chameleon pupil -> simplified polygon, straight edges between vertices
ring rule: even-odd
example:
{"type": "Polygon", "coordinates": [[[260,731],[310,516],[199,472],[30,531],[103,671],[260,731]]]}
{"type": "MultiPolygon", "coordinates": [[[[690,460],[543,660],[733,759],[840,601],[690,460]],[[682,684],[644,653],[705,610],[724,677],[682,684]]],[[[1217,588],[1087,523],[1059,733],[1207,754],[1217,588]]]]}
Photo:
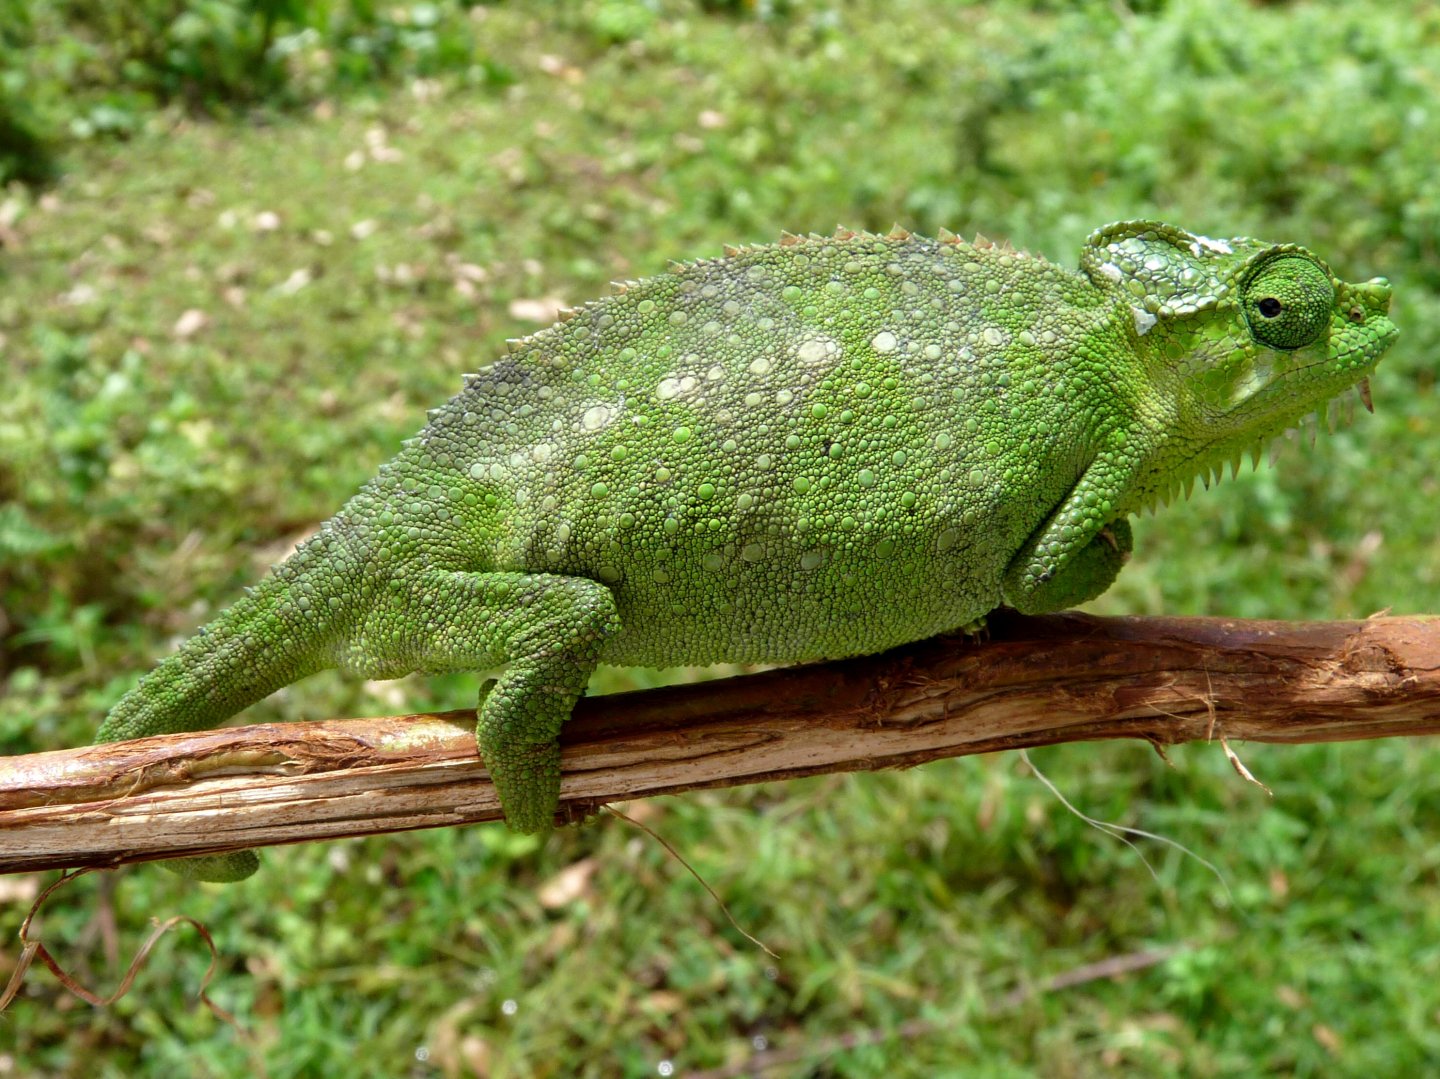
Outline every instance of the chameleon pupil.
{"type": "Polygon", "coordinates": [[[1273,297],[1267,297],[1259,301],[1258,308],[1261,314],[1267,318],[1274,318],[1279,316],[1283,309],[1281,302],[1277,299],[1273,297]]]}

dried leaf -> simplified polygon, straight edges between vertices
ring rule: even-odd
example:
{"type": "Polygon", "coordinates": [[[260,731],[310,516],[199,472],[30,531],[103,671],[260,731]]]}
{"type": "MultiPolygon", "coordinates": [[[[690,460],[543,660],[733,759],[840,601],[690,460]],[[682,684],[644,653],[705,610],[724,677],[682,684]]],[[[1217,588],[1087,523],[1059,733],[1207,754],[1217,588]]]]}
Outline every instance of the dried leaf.
{"type": "Polygon", "coordinates": [[[569,905],[587,893],[590,880],[598,867],[598,861],[593,858],[585,858],[566,867],[539,887],[536,894],[540,905],[548,911],[569,905]]]}
{"type": "Polygon", "coordinates": [[[192,308],[185,311],[177,320],[172,330],[173,337],[184,340],[191,338],[209,325],[209,317],[205,312],[198,309],[192,308]]]}

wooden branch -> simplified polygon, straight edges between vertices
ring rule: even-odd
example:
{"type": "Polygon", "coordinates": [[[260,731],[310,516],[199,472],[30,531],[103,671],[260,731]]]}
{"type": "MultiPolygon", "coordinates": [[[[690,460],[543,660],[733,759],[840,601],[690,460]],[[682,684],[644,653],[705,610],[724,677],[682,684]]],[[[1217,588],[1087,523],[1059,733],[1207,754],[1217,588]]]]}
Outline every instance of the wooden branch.
{"type": "MultiPolygon", "coordinates": [[[[992,617],[989,639],[939,638],[875,656],[719,681],[585,699],[564,729],[563,812],[573,819],[609,801],[833,772],[914,766],[937,758],[1070,741],[1131,737],[1162,745],[1207,738],[1302,743],[1440,732],[1440,620],[1385,617],[1359,622],[1297,623],[1165,618],[1096,618],[1074,613],[1033,619],[1002,613],[992,617]]],[[[473,711],[244,727],[44,753],[0,761],[0,873],[123,863],[300,841],[496,820],[500,807],[473,742],[473,711]]]]}

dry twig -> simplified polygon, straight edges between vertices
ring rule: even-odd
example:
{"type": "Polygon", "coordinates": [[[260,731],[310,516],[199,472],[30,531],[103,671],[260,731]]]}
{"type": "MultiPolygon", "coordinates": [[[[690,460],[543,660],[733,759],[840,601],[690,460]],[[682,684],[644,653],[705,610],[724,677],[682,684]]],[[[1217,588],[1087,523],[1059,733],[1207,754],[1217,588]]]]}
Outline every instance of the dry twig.
{"type": "MultiPolygon", "coordinates": [[[[822,773],[910,766],[944,757],[1080,740],[1140,737],[1157,746],[1206,738],[1218,728],[1230,740],[1300,743],[1440,732],[1440,620],[1388,617],[1356,622],[1297,623],[1161,618],[1101,618],[1066,614],[1040,618],[996,615],[987,641],[936,638],[878,656],[651,691],[585,699],[565,728],[562,809],[573,818],[616,800],[822,773]]],[[[111,865],[173,856],[499,819],[499,805],[473,742],[473,712],[252,726],[46,753],[0,761],[0,872],[111,865]]]]}

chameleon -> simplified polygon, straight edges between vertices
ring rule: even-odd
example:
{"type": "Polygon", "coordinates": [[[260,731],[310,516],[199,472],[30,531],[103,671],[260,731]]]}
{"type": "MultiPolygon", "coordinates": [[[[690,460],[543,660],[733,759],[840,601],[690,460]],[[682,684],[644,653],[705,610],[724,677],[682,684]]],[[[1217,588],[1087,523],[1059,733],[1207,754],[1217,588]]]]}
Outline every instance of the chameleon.
{"type": "MultiPolygon", "coordinates": [[[[474,375],[342,508],[261,582],[171,654],[114,705],[96,735],[100,742],[213,726],[281,687],[326,667],[373,680],[446,671],[500,672],[481,686],[476,739],[511,829],[542,834],[556,822],[560,777],[559,731],[598,663],[660,667],[722,662],[788,664],[873,653],[937,634],[977,628],[1002,603],[1025,613],[1053,612],[1094,598],[1110,586],[1134,546],[1129,519],[1212,479],[1353,387],[1369,407],[1368,375],[1396,338],[1386,279],[1347,284],[1304,247],[1245,238],[1213,239],[1158,221],[1107,224],[1087,237],[1075,271],[989,240],[845,231],[725,250],[723,257],[681,264],[570,311],[474,375]]],[[[240,880],[256,869],[254,851],[176,859],[165,864],[199,879],[240,880]]]]}

